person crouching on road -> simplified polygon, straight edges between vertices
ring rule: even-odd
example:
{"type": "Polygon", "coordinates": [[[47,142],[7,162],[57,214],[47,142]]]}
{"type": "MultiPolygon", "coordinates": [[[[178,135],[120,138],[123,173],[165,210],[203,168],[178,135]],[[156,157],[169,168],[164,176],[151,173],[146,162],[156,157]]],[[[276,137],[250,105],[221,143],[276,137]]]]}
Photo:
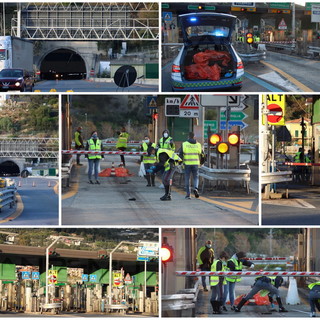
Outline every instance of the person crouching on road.
{"type": "Polygon", "coordinates": [[[200,164],[203,164],[204,157],[204,153],[202,150],[201,144],[195,140],[195,136],[193,132],[190,132],[188,140],[182,143],[182,146],[180,150],[179,156],[183,161],[185,172],[185,184],[186,194],[185,199],[191,199],[190,190],[190,176],[192,173],[194,192],[195,198],[199,198],[199,193],[198,189],[199,181],[199,170],[200,164]]]}
{"type": "Polygon", "coordinates": [[[316,317],[316,306],[318,310],[320,313],[320,305],[319,301],[320,297],[320,282],[315,282],[310,284],[309,283],[308,287],[310,290],[309,296],[309,300],[311,311],[310,317],[316,317]]]}
{"type": "Polygon", "coordinates": [[[144,152],[148,152],[148,155],[144,155],[141,157],[143,162],[146,173],[145,177],[147,181],[147,187],[154,186],[155,186],[155,174],[153,173],[148,172],[148,171],[151,167],[155,165],[156,161],[155,150],[156,144],[150,141],[150,138],[147,136],[145,136],[144,140],[141,145],[141,151],[144,152]]]}
{"type": "MultiPolygon", "coordinates": [[[[225,284],[226,286],[226,281],[224,276],[210,276],[211,296],[210,302],[212,306],[213,310],[213,314],[220,314],[222,313],[221,309],[223,301],[224,293],[223,295],[225,284]]],[[[211,266],[211,270],[212,272],[219,271],[227,271],[227,265],[226,261],[227,261],[229,257],[225,251],[222,251],[219,256],[219,259],[213,261],[213,263],[211,266]]]]}
{"type": "Polygon", "coordinates": [[[162,201],[167,201],[172,199],[171,196],[171,190],[172,180],[178,164],[182,162],[181,158],[176,154],[175,154],[173,150],[163,149],[158,149],[156,154],[157,156],[157,162],[156,166],[151,167],[148,171],[150,174],[155,174],[156,172],[164,170],[162,177],[162,182],[164,186],[165,190],[165,194],[159,199],[162,201]]]}
{"type": "Polygon", "coordinates": [[[288,312],[283,306],[279,290],[275,286],[271,284],[271,280],[269,277],[265,276],[258,276],[255,280],[255,282],[251,290],[239,303],[235,308],[234,311],[236,312],[240,312],[243,305],[256,294],[260,291],[263,290],[269,291],[271,295],[272,294],[276,295],[276,299],[278,303],[279,307],[279,312],[288,312]]]}
{"type": "MultiPolygon", "coordinates": [[[[96,182],[94,183],[99,184],[101,183],[98,180],[99,168],[100,160],[105,157],[104,156],[99,154],[87,154],[86,156],[88,159],[88,175],[89,183],[93,185],[93,181],[91,179],[92,173],[94,168],[94,175],[96,182]]],[[[97,131],[93,131],[91,135],[91,138],[87,141],[86,148],[84,148],[88,151],[103,151],[102,141],[98,138],[97,131]]]]}
{"type": "MultiPolygon", "coordinates": [[[[245,259],[246,255],[247,254],[241,251],[232,256],[227,262],[227,265],[228,271],[242,271],[242,269],[243,265],[252,268],[254,268],[254,264],[251,262],[245,259]]],[[[226,278],[227,284],[225,288],[223,303],[223,310],[225,311],[227,310],[225,305],[228,293],[229,293],[230,303],[231,307],[231,311],[235,309],[234,302],[235,296],[234,298],[235,287],[236,283],[241,281],[241,277],[237,276],[227,276],[226,278]]]]}

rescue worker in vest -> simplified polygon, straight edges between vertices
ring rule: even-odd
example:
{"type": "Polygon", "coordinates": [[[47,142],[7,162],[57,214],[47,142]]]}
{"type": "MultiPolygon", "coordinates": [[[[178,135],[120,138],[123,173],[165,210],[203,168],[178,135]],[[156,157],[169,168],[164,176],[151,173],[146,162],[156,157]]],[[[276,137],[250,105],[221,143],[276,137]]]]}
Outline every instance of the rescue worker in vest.
{"type": "Polygon", "coordinates": [[[318,310],[320,313],[320,305],[319,301],[320,297],[320,281],[317,282],[315,282],[308,285],[308,287],[310,290],[309,296],[309,300],[311,311],[310,316],[312,317],[316,317],[316,306],[318,310]]]}
{"type": "Polygon", "coordinates": [[[190,177],[192,173],[193,185],[193,191],[196,198],[199,198],[198,186],[199,184],[199,169],[200,165],[204,163],[204,153],[202,149],[201,144],[195,140],[195,136],[193,132],[190,132],[188,140],[182,143],[182,146],[180,150],[179,156],[183,161],[185,172],[185,184],[186,194],[185,199],[191,199],[190,184],[190,177]]]}
{"type": "MultiPolygon", "coordinates": [[[[271,280],[271,284],[277,288],[277,289],[281,286],[284,281],[283,277],[279,276],[269,276],[270,280],[271,280]]],[[[265,292],[261,291],[260,294],[261,296],[265,296],[263,295],[264,293],[268,294],[268,298],[271,305],[271,308],[274,309],[274,298],[273,300],[274,294],[271,294],[269,291],[265,290],[265,292]]]]}
{"type": "MultiPolygon", "coordinates": [[[[211,269],[212,264],[214,260],[214,251],[212,247],[212,242],[211,240],[207,240],[204,246],[200,247],[197,254],[197,265],[199,265],[200,270],[203,271],[210,271],[211,269]]],[[[202,276],[202,283],[204,291],[208,291],[207,287],[206,286],[206,276],[202,276]]]]}
{"type": "Polygon", "coordinates": [[[169,134],[169,130],[165,129],[162,134],[162,136],[159,140],[157,146],[157,148],[162,149],[166,149],[175,151],[175,145],[173,141],[173,139],[169,134]]]}
{"type": "Polygon", "coordinates": [[[147,136],[145,136],[143,141],[141,145],[141,151],[144,152],[148,152],[148,155],[143,155],[141,159],[144,165],[146,173],[145,177],[147,181],[147,187],[154,186],[155,186],[155,175],[152,171],[152,173],[148,172],[148,171],[151,167],[155,165],[156,161],[156,158],[154,150],[155,150],[156,144],[150,141],[150,138],[147,136]]]}
{"type": "Polygon", "coordinates": [[[159,148],[156,153],[157,161],[156,166],[152,166],[148,171],[150,174],[154,174],[160,171],[163,171],[162,178],[162,182],[164,186],[165,192],[164,196],[161,197],[160,200],[165,201],[171,200],[171,189],[173,177],[176,170],[178,164],[182,162],[181,158],[176,154],[175,154],[173,150],[163,149],[159,148]]]}
{"type": "Polygon", "coordinates": [[[254,285],[252,287],[251,291],[243,298],[241,300],[237,306],[235,308],[235,312],[240,312],[243,305],[256,294],[260,291],[262,290],[266,290],[272,294],[276,295],[276,299],[278,303],[279,307],[279,312],[288,312],[283,306],[279,290],[275,286],[271,284],[271,279],[267,276],[259,276],[257,277],[256,277],[254,285]]]}
{"type": "MultiPolygon", "coordinates": [[[[244,252],[240,251],[232,256],[227,262],[227,265],[228,271],[242,271],[242,267],[245,266],[252,268],[254,268],[254,264],[251,262],[245,259],[246,255],[244,252]]],[[[229,293],[230,304],[231,306],[231,310],[235,310],[234,302],[235,296],[234,298],[235,287],[236,283],[241,281],[241,277],[237,276],[227,276],[226,279],[227,283],[225,292],[224,293],[223,306],[223,310],[226,310],[226,306],[225,306],[228,293],[229,293]]]]}
{"type": "MultiPolygon", "coordinates": [[[[84,148],[83,140],[82,135],[82,127],[79,126],[75,132],[74,137],[75,144],[75,148],[76,150],[80,150],[84,148]]],[[[77,154],[76,159],[76,161],[77,165],[82,166],[82,164],[80,162],[80,154],[77,154]]]]}
{"type": "MultiPolygon", "coordinates": [[[[88,176],[89,182],[90,184],[94,184],[91,178],[93,170],[94,170],[94,175],[96,182],[94,183],[99,184],[101,183],[98,180],[99,169],[100,165],[100,160],[105,157],[102,155],[96,154],[98,155],[90,154],[85,155],[88,159],[88,176]]],[[[93,131],[91,135],[91,137],[87,142],[85,150],[92,151],[103,151],[102,141],[98,138],[97,131],[93,131]]]]}
{"type": "Polygon", "coordinates": [[[294,158],[294,162],[299,163],[304,163],[304,155],[302,151],[303,151],[303,149],[301,146],[298,151],[295,155],[294,158]]]}
{"type": "MultiPolygon", "coordinates": [[[[118,140],[116,144],[116,148],[120,151],[125,151],[127,148],[127,144],[129,136],[128,132],[126,132],[126,128],[124,127],[122,127],[120,132],[119,130],[117,133],[119,135],[118,140]]],[[[122,161],[123,166],[125,166],[125,160],[124,155],[120,155],[121,163],[122,161]]]]}
{"type": "MultiPolygon", "coordinates": [[[[224,276],[210,276],[211,296],[210,302],[212,306],[214,315],[215,314],[220,314],[222,313],[221,309],[223,301],[224,293],[223,295],[225,284],[226,286],[226,281],[224,276]]],[[[225,251],[222,251],[219,256],[219,259],[214,260],[211,269],[212,272],[219,271],[227,271],[227,263],[226,263],[229,257],[225,251]]]]}

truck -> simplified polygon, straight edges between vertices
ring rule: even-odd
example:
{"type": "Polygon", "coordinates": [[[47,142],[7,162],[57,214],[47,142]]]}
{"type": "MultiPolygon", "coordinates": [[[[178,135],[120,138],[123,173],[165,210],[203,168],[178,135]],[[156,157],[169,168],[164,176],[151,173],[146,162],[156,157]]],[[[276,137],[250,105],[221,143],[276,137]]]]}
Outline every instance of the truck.
{"type": "Polygon", "coordinates": [[[8,36],[0,36],[0,70],[14,68],[23,69],[31,73],[33,72],[33,44],[31,41],[16,37],[8,36]]]}

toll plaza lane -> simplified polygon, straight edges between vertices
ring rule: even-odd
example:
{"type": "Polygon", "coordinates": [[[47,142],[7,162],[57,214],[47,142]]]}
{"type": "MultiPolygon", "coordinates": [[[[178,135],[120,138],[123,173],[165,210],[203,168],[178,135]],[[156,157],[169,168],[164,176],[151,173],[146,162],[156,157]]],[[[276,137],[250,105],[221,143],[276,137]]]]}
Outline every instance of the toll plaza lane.
{"type": "Polygon", "coordinates": [[[118,88],[114,82],[103,82],[83,80],[46,80],[35,83],[33,91],[48,92],[52,91],[57,92],[109,92],[122,91],[139,92],[158,91],[158,84],[151,84],[135,83],[131,86],[127,88],[118,88]]]}
{"type": "MultiPolygon", "coordinates": [[[[243,197],[239,196],[239,190],[234,191],[236,198],[232,193],[228,193],[228,197],[214,197],[212,193],[207,193],[198,199],[192,198],[191,200],[185,199],[185,193],[182,188],[184,184],[183,178],[181,175],[181,187],[172,187],[172,201],[160,201],[160,197],[164,194],[164,190],[159,188],[160,180],[156,181],[156,187],[146,187],[146,180],[138,176],[139,166],[137,162],[137,157],[126,156],[126,168],[134,175],[127,177],[103,177],[99,178],[101,185],[89,184],[86,172],[87,168],[86,162],[82,159],[84,166],[76,168],[72,181],[70,190],[62,194],[62,224],[67,225],[118,225],[122,224],[131,225],[184,225],[188,224],[201,225],[213,224],[218,225],[239,225],[258,224],[258,200],[256,195],[243,193],[243,197]]],[[[120,161],[120,156],[108,156],[101,164],[101,170],[112,167],[110,162],[114,161],[117,167],[120,161]]],[[[176,181],[180,180],[176,174],[176,181]]]]}
{"type": "MultiPolygon", "coordinates": [[[[17,195],[18,201],[16,211],[11,213],[10,217],[14,219],[10,221],[1,221],[3,226],[12,225],[24,225],[59,225],[59,210],[58,191],[57,178],[52,177],[48,178],[30,177],[22,179],[20,178],[14,178],[16,183],[18,196],[17,195]]],[[[2,213],[6,213],[4,209],[2,213]]]]}

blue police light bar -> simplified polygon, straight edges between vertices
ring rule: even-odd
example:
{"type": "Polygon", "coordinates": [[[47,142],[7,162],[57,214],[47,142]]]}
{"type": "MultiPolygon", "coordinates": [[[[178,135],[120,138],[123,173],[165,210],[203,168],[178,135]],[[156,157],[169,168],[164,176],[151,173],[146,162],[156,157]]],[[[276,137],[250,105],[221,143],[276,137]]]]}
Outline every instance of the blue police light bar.
{"type": "Polygon", "coordinates": [[[198,19],[195,17],[191,17],[190,20],[192,22],[196,22],[198,19]]]}

